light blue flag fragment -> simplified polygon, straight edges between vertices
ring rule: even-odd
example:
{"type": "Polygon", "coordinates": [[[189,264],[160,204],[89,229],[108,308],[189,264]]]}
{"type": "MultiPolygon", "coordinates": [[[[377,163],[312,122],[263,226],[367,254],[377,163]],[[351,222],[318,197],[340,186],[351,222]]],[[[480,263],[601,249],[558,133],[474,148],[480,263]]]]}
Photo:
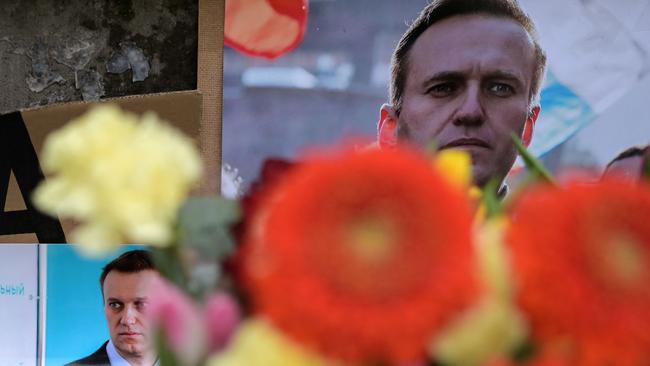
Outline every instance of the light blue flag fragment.
{"type": "Polygon", "coordinates": [[[524,8],[531,16],[537,25],[542,45],[548,56],[547,76],[541,93],[542,110],[535,127],[535,131],[530,150],[535,156],[542,156],[572,136],[618,100],[650,70],[649,57],[650,43],[647,39],[648,33],[643,31],[644,23],[642,16],[650,14],[650,0],[520,0],[524,8]]]}

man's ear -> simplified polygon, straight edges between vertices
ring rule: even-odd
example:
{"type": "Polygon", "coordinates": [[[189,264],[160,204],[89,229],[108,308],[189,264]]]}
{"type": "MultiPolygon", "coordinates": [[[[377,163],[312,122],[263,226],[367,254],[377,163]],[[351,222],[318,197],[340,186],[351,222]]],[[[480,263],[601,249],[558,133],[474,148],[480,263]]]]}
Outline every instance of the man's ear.
{"type": "Polygon", "coordinates": [[[532,140],[534,128],[535,123],[538,117],[539,113],[541,109],[540,106],[535,106],[531,111],[528,117],[525,122],[524,127],[522,138],[522,143],[527,147],[529,146],[532,140]]]}
{"type": "Polygon", "coordinates": [[[387,104],[383,104],[380,110],[380,117],[377,129],[377,142],[380,148],[394,147],[397,143],[397,127],[398,123],[395,111],[393,107],[387,104]]]}

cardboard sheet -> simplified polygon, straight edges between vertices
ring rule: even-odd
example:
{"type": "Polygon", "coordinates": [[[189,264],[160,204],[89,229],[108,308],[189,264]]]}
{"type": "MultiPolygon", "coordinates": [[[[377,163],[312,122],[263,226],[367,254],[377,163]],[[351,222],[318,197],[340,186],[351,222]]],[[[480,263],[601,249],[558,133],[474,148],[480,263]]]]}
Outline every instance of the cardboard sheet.
{"type": "MultiPolygon", "coordinates": [[[[127,110],[140,114],[146,111],[154,111],[161,117],[195,140],[202,153],[204,161],[213,161],[219,157],[214,156],[214,151],[220,151],[220,144],[218,139],[203,139],[201,125],[202,95],[198,90],[144,95],[103,100],[99,102],[78,102],[53,105],[10,113],[0,116],[0,178],[0,202],[4,208],[0,216],[0,242],[10,242],[14,243],[29,242],[57,243],[65,242],[72,223],[61,222],[38,213],[30,203],[29,198],[34,188],[43,178],[38,159],[46,136],[97,103],[115,103],[127,110]]],[[[208,178],[220,175],[218,164],[206,164],[206,174],[199,190],[202,193],[218,193],[213,182],[208,188],[208,178]]]]}

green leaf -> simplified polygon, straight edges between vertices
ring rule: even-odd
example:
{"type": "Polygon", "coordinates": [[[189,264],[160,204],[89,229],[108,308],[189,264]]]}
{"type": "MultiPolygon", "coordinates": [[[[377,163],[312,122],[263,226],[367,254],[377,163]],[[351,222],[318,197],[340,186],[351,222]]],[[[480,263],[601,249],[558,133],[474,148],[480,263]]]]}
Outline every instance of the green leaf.
{"type": "Polygon", "coordinates": [[[231,254],[234,248],[234,241],[230,233],[231,227],[240,217],[240,210],[237,202],[215,196],[213,197],[198,197],[189,199],[180,210],[179,217],[179,238],[180,244],[196,250],[202,259],[211,260],[220,260],[231,254]]]}
{"type": "Polygon", "coordinates": [[[158,358],[160,366],[180,366],[180,363],[166,340],[164,333],[160,328],[156,332],[156,347],[158,354],[158,358]]]}
{"type": "Polygon", "coordinates": [[[501,200],[498,196],[498,192],[500,187],[500,182],[496,179],[492,178],[486,185],[483,191],[482,199],[487,211],[486,214],[487,218],[499,215],[503,210],[503,205],[501,200]]]}
{"type": "Polygon", "coordinates": [[[195,300],[199,301],[203,299],[217,288],[221,275],[221,266],[214,262],[201,262],[194,264],[190,270],[190,279],[187,286],[187,291],[195,300]]]}
{"type": "Polygon", "coordinates": [[[554,184],[554,180],[551,174],[543,165],[543,164],[532,155],[523,144],[518,136],[513,132],[511,136],[516,147],[518,152],[522,158],[527,168],[536,179],[541,180],[548,183],[554,184]]]}
{"type": "Polygon", "coordinates": [[[188,281],[186,274],[181,261],[180,248],[175,245],[171,245],[173,246],[161,248],[152,248],[151,253],[157,269],[164,277],[181,288],[185,288],[188,281]]]}
{"type": "Polygon", "coordinates": [[[534,344],[528,340],[521,343],[513,352],[512,357],[514,361],[517,361],[517,363],[523,363],[526,361],[531,360],[537,351],[534,344]]]}

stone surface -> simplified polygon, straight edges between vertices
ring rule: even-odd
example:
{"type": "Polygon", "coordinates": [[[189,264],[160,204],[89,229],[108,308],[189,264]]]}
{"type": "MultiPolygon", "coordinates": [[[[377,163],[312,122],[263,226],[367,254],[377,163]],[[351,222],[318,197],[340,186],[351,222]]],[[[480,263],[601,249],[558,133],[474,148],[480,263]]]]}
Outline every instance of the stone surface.
{"type": "Polygon", "coordinates": [[[196,80],[198,0],[31,0],[28,7],[24,2],[0,1],[0,109],[2,113],[33,106],[78,100],[94,100],[100,98],[191,89],[196,89],[196,80]]]}

